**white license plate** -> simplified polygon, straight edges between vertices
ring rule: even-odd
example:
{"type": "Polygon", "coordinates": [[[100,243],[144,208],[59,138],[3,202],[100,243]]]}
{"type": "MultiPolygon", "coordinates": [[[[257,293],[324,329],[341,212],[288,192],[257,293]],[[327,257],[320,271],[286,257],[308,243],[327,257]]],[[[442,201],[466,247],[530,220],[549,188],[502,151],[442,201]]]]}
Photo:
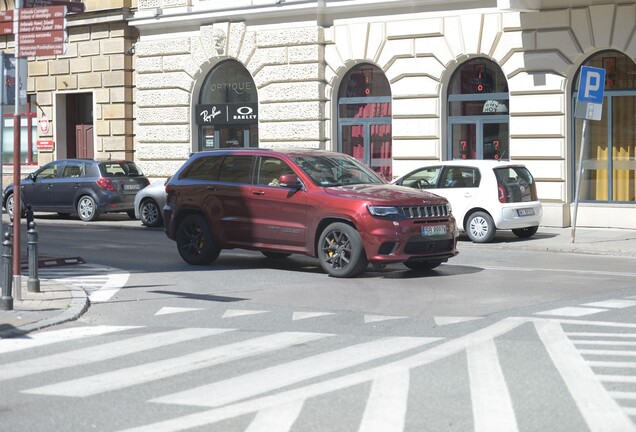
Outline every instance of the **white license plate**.
{"type": "Polygon", "coordinates": [[[126,184],[128,185],[123,185],[123,189],[126,190],[138,190],[140,189],[140,185],[138,184],[126,184]]]}
{"type": "Polygon", "coordinates": [[[421,232],[422,236],[432,236],[443,235],[447,233],[447,227],[444,225],[441,225],[437,226],[425,226],[421,227],[421,232]]]}
{"type": "Polygon", "coordinates": [[[518,216],[522,217],[525,216],[531,216],[535,215],[534,209],[530,208],[527,208],[523,209],[519,209],[517,210],[518,216]]]}

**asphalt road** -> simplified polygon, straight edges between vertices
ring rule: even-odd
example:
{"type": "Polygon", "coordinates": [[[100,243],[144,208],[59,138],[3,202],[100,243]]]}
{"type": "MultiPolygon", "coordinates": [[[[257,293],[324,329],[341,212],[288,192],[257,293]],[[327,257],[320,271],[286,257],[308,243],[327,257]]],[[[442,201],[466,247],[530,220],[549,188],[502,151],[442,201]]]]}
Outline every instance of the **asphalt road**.
{"type": "MultiPolygon", "coordinates": [[[[323,273],[314,259],[298,256],[273,261],[255,252],[224,251],[214,265],[196,268],[181,262],[174,245],[160,230],[40,223],[40,253],[83,257],[87,264],[119,276],[110,286],[92,286],[90,310],[79,320],[38,333],[0,354],[0,386],[8,397],[0,404],[0,430],[44,431],[126,430],[285,431],[571,431],[632,430],[636,389],[631,347],[636,336],[635,258],[514,251],[460,243],[460,255],[427,274],[418,274],[396,264],[354,279],[333,279],[323,273]]],[[[70,277],[81,265],[60,269],[59,277],[70,277]]]]}

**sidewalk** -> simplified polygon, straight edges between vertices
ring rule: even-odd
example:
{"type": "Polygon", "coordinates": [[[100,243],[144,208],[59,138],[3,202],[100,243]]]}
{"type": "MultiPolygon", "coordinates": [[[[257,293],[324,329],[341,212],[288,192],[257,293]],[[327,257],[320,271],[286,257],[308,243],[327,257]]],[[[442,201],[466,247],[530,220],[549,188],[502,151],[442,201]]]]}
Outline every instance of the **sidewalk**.
{"type": "MultiPolygon", "coordinates": [[[[458,244],[458,249],[473,248],[489,248],[549,252],[556,253],[592,254],[636,258],[636,230],[587,228],[577,228],[573,239],[572,228],[562,228],[540,227],[539,231],[531,239],[519,239],[510,232],[504,231],[498,232],[494,242],[486,244],[471,243],[465,235],[461,235],[458,244]]],[[[57,282],[53,280],[40,279],[40,292],[36,293],[27,291],[28,272],[24,272],[21,277],[22,287],[22,300],[17,300],[15,286],[13,292],[13,310],[0,310],[0,338],[12,337],[54,325],[77,319],[88,309],[90,302],[85,292],[79,288],[57,282]]],[[[92,224],[118,225],[122,228],[141,229],[139,222],[122,220],[107,221],[97,221],[92,224]]]]}

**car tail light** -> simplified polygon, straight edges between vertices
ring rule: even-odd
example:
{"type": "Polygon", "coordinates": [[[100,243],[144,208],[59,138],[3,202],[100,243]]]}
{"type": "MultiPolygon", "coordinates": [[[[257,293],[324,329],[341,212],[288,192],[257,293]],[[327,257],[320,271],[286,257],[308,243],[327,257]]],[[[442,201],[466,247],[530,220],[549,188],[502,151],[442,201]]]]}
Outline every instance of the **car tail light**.
{"type": "Polygon", "coordinates": [[[508,202],[507,201],[506,191],[505,187],[502,183],[498,183],[498,194],[499,202],[504,203],[508,202]]]}
{"type": "Polygon", "coordinates": [[[114,185],[113,184],[109,178],[105,177],[100,177],[96,182],[100,188],[104,189],[105,190],[115,191],[114,185]]]}

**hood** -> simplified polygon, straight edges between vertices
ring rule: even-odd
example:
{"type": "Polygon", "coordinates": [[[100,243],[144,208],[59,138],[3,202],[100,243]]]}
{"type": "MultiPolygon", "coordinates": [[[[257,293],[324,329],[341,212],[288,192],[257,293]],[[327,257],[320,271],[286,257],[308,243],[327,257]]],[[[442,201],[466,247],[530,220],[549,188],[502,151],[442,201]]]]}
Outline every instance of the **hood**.
{"type": "Polygon", "coordinates": [[[336,187],[329,187],[324,189],[328,195],[360,200],[364,200],[377,205],[409,205],[438,204],[447,203],[446,199],[426,191],[407,187],[389,184],[364,184],[360,185],[348,185],[336,187]]]}

